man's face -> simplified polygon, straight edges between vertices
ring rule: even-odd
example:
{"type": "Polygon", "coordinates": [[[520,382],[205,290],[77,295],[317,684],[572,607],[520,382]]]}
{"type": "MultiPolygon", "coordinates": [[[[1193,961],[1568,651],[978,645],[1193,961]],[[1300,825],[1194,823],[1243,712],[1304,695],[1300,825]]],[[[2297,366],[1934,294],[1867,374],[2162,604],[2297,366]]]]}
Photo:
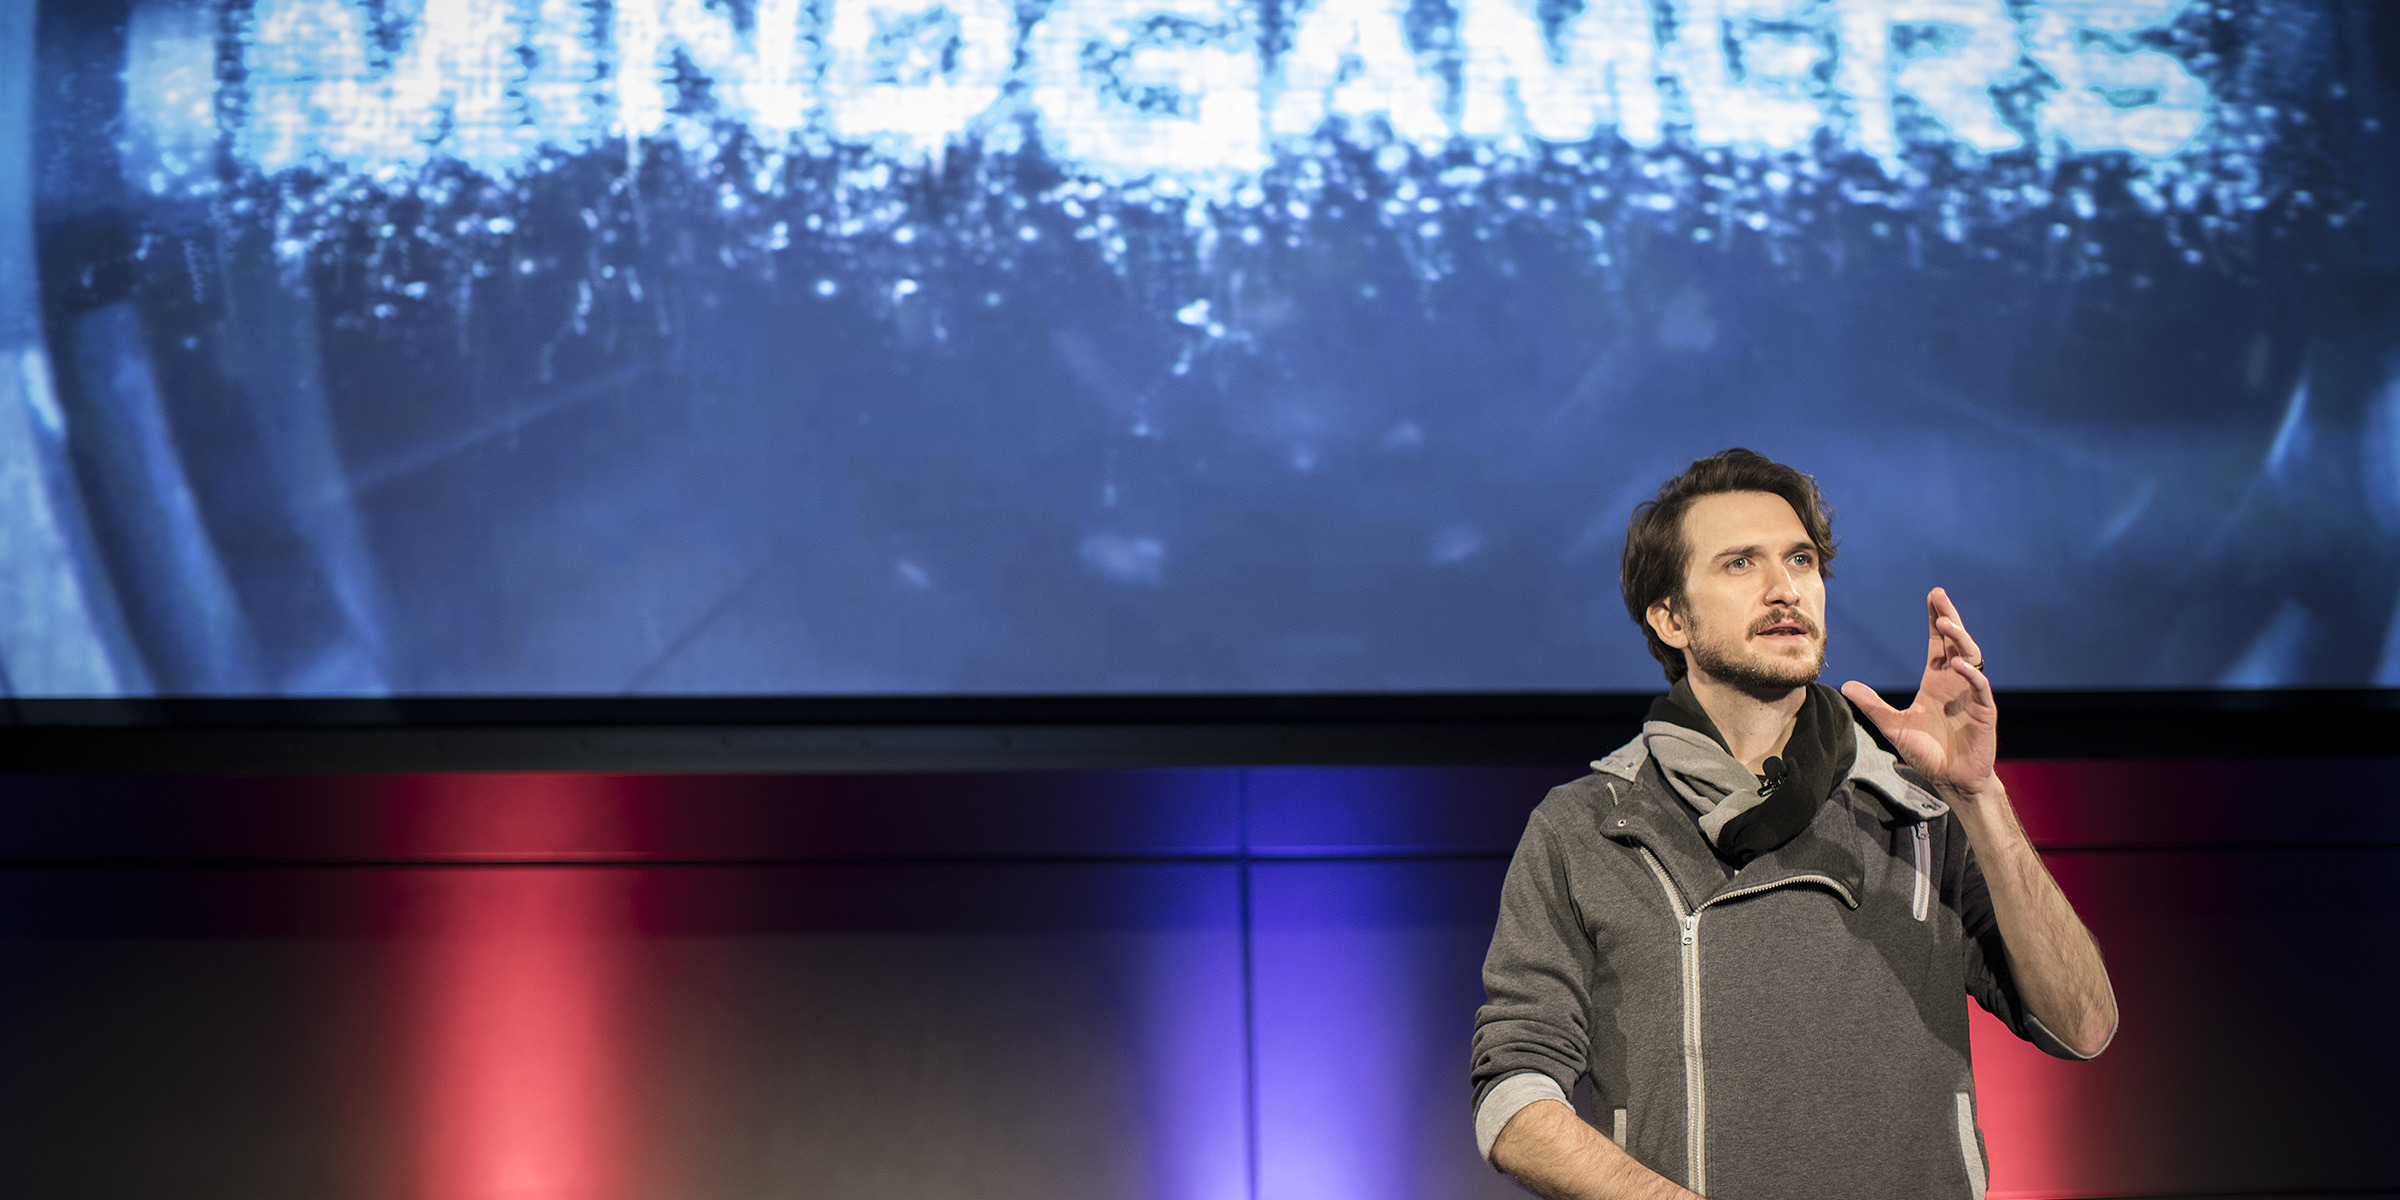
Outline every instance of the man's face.
{"type": "Polygon", "coordinates": [[[1691,671],[1764,697],[1779,695],[1812,682],[1823,668],[1825,588],[1817,548],[1787,500],[1767,492],[1730,492],[1701,497],[1686,509],[1682,525],[1689,554],[1681,601],[1660,601],[1649,609],[1648,621],[1668,645],[1685,650],[1691,671]]]}

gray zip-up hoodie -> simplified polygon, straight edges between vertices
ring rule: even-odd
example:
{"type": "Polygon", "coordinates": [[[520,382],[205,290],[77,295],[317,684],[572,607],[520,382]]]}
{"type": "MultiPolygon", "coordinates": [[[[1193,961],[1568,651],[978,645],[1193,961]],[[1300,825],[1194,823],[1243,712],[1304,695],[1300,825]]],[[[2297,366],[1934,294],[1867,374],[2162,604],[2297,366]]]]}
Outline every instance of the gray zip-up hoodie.
{"type": "Polygon", "coordinates": [[[1595,765],[1595,773],[1553,790],[1533,814],[1506,878],[1473,1044],[1477,1138],[1486,1157],[1508,1118],[1536,1099],[1564,1099],[1587,1073],[1594,1085],[1588,1119],[1650,1169],[1715,1200],[1982,1198],[1988,1173],[1976,1122],[1966,994],[2049,1054],[2078,1058],[2028,1014],[2010,977],[1989,898],[1965,834],[1943,803],[1860,730],[1855,765],[1799,835],[1728,876],[1638,738],[1595,765]]]}

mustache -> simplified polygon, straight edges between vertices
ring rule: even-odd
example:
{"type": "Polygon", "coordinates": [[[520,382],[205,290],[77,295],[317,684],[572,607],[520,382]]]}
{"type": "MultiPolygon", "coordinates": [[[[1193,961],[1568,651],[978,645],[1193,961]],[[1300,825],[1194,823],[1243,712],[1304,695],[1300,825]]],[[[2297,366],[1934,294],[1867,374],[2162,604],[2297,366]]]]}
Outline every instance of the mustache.
{"type": "Polygon", "coordinates": [[[1812,638],[1822,636],[1821,627],[1807,614],[1796,610],[1787,613],[1771,615],[1754,622],[1749,631],[1753,635],[1762,634],[1776,627],[1786,625],[1796,625],[1808,636],[1812,638]]]}

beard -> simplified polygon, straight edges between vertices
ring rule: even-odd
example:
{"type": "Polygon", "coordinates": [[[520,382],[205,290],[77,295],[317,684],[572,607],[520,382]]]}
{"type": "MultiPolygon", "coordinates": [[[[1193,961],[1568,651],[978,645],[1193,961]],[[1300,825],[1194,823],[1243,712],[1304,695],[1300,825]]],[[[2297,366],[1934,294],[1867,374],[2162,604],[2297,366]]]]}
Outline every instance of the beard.
{"type": "Polygon", "coordinates": [[[1824,667],[1824,640],[1820,626],[1805,613],[1794,612],[1760,618],[1745,634],[1760,632],[1774,625],[1796,620],[1811,636],[1811,653],[1799,658],[1769,654],[1748,645],[1743,637],[1713,637],[1711,629],[1694,622],[1690,650],[1696,667],[1713,678],[1754,695],[1771,698],[1815,682],[1824,667]]]}

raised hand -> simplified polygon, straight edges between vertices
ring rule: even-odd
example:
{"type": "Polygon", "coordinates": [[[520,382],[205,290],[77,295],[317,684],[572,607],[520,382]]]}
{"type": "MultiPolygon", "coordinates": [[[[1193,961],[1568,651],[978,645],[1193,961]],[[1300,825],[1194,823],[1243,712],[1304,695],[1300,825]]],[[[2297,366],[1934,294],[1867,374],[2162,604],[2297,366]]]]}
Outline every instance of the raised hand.
{"type": "Polygon", "coordinates": [[[1914,703],[1905,711],[1893,708],[1871,688],[1857,681],[1846,682],[1841,689],[1878,727],[1908,764],[1934,784],[1953,802],[1970,801],[1993,783],[1996,757],[1996,703],[1983,669],[1983,655],[1944,589],[1936,587],[1927,595],[1928,647],[1925,670],[1914,703]]]}

